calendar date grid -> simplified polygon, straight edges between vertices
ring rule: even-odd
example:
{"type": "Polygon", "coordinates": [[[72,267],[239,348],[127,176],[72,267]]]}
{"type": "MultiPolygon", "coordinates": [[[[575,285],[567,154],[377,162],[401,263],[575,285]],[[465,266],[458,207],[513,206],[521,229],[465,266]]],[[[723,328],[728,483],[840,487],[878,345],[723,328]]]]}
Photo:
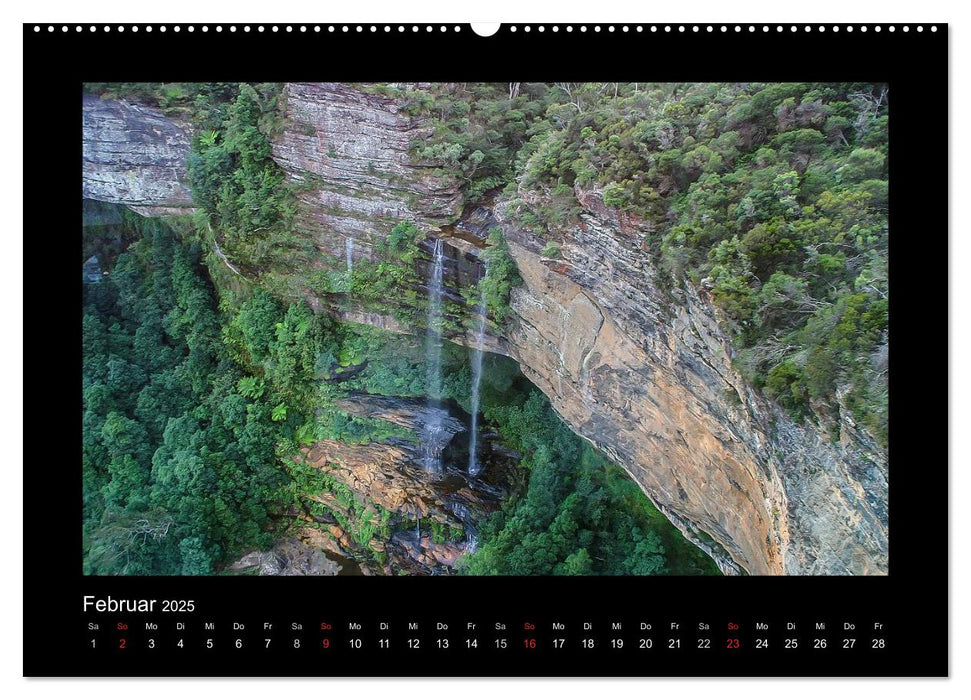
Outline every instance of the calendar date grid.
{"type": "Polygon", "coordinates": [[[84,649],[94,654],[149,654],[160,651],[198,653],[360,655],[369,653],[396,652],[421,656],[432,654],[553,654],[574,652],[584,654],[755,654],[772,652],[825,654],[834,653],[882,652],[889,644],[887,624],[878,620],[754,621],[642,619],[561,621],[557,620],[451,620],[427,621],[395,620],[361,621],[335,618],[206,620],[202,619],[150,619],[132,615],[88,619],[82,632],[84,649]]]}

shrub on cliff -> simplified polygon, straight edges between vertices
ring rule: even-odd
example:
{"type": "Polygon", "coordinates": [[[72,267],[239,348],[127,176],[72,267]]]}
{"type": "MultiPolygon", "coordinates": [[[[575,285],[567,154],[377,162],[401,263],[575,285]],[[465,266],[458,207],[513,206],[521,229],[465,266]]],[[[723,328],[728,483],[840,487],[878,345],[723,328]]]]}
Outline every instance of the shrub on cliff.
{"type": "Polygon", "coordinates": [[[269,135],[277,123],[277,105],[279,86],[274,84],[250,85],[238,84],[238,93],[229,104],[212,102],[196,116],[197,122],[211,125],[193,138],[191,151],[187,159],[189,179],[194,199],[205,211],[209,221],[228,258],[243,269],[257,274],[273,266],[287,265],[312,251],[312,243],[296,233],[293,220],[296,209],[296,199],[281,170],[272,159],[269,135]]]}
{"type": "Polygon", "coordinates": [[[508,245],[499,227],[494,227],[490,232],[488,238],[490,246],[483,255],[488,262],[487,275],[479,282],[481,294],[485,300],[488,313],[500,325],[505,322],[511,311],[509,304],[512,288],[521,282],[517,267],[509,251],[508,245]]]}
{"type": "Polygon", "coordinates": [[[421,243],[426,237],[412,221],[402,221],[395,225],[390,232],[375,248],[377,262],[362,260],[355,264],[351,277],[350,295],[356,300],[366,302],[370,308],[381,311],[389,311],[401,321],[414,326],[420,319],[418,289],[424,283],[415,265],[422,254],[421,243]]]}
{"type": "Polygon", "coordinates": [[[543,247],[541,251],[541,256],[547,258],[559,258],[561,254],[560,246],[554,241],[548,241],[543,247]]]}

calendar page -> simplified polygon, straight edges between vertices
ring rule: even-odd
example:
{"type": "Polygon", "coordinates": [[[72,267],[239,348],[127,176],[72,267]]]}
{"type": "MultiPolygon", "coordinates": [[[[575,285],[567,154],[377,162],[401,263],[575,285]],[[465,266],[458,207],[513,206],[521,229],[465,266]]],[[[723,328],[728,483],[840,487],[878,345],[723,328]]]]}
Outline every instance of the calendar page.
{"type": "Polygon", "coordinates": [[[947,496],[945,335],[947,302],[947,25],[505,24],[488,37],[468,25],[185,24],[24,25],[26,186],[27,248],[56,267],[44,277],[49,294],[27,293],[32,343],[57,339],[58,353],[27,353],[33,373],[56,391],[78,431],[43,460],[28,459],[26,519],[26,675],[545,676],[834,676],[947,675],[947,496]],[[55,657],[29,640],[56,632],[68,647],[55,657]],[[67,58],[53,76],[46,67],[52,54],[67,58]]]}

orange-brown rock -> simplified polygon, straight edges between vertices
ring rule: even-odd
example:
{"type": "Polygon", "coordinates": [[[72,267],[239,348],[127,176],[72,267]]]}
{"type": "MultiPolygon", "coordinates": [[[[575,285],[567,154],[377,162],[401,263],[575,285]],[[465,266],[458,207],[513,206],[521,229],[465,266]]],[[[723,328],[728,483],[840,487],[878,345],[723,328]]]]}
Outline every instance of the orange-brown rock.
{"type": "Polygon", "coordinates": [[[665,291],[643,243],[652,226],[605,207],[598,192],[577,192],[585,208],[579,224],[554,232],[563,256],[555,262],[542,259],[538,252],[543,243],[505,220],[504,229],[524,283],[512,295],[512,307],[518,318],[500,344],[518,361],[527,377],[543,390],[566,421],[628,471],[660,509],[693,540],[712,555],[726,573],[773,574],[886,574],[888,557],[887,468],[885,452],[843,412],[838,444],[808,424],[796,424],[776,406],[751,389],[731,364],[731,345],[718,323],[714,309],[688,284],[665,291]]]}
{"type": "Polygon", "coordinates": [[[391,537],[377,530],[367,542],[362,542],[350,531],[333,522],[322,522],[301,528],[298,536],[305,542],[319,548],[364,558],[364,572],[443,573],[453,568],[460,557],[466,553],[466,541],[444,536],[437,541],[430,534],[434,527],[440,527],[442,533],[464,532],[498,508],[504,491],[500,488],[482,486],[478,480],[467,480],[455,470],[435,475],[420,467],[413,449],[385,444],[349,444],[324,439],[302,450],[300,459],[325,472],[346,488],[353,497],[353,503],[347,503],[347,491],[341,495],[327,491],[306,494],[306,502],[320,504],[328,512],[347,522],[359,522],[377,517],[378,507],[390,513],[391,537]],[[383,568],[374,562],[383,559],[387,562],[383,568]]]}

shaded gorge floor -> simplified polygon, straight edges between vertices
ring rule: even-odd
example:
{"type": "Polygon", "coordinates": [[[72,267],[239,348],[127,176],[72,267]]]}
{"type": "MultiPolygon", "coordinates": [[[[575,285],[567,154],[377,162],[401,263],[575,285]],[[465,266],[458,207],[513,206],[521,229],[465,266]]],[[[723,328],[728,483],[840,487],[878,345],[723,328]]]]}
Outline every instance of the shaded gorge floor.
{"type": "Polygon", "coordinates": [[[353,427],[303,447],[288,466],[301,486],[300,506],[288,510],[291,531],[306,544],[332,555],[354,560],[361,574],[591,575],[718,574],[715,563],[682,536],[624,473],[568,429],[511,359],[485,352],[481,371],[476,474],[470,473],[472,350],[446,342],[442,343],[442,400],[382,393],[389,390],[418,390],[427,378],[423,339],[362,327],[349,327],[347,363],[334,373],[342,395],[333,402],[340,417],[329,416],[330,423],[353,427]]]}

